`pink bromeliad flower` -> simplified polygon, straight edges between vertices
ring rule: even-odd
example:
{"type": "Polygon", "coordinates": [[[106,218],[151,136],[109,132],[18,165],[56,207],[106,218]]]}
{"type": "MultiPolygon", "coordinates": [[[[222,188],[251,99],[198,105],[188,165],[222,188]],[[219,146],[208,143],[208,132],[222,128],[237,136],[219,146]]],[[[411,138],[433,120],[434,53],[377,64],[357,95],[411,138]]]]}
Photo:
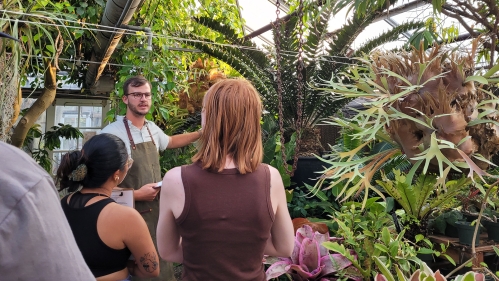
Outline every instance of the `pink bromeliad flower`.
{"type": "Polygon", "coordinates": [[[270,266],[266,272],[267,280],[274,278],[286,273],[290,274],[295,281],[323,281],[336,280],[338,276],[339,271],[343,271],[341,275],[355,281],[361,281],[362,279],[355,268],[351,267],[351,263],[347,258],[340,254],[336,253],[330,253],[326,248],[322,246],[322,243],[328,241],[336,241],[343,240],[342,238],[330,237],[329,233],[323,234],[313,231],[309,225],[304,225],[297,230],[295,240],[295,246],[291,258],[282,258],[270,266]]]}

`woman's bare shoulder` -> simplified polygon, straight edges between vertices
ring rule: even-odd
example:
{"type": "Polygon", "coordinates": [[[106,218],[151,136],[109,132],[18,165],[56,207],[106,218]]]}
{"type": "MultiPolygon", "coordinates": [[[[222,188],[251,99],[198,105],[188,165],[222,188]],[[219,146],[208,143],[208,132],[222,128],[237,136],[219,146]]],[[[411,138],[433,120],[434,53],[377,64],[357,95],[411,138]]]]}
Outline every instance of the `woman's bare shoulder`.
{"type": "Polygon", "coordinates": [[[171,169],[165,174],[165,175],[163,179],[162,192],[165,188],[166,190],[164,191],[175,192],[181,189],[183,192],[183,184],[182,180],[181,167],[176,167],[171,169]]]}
{"type": "Polygon", "coordinates": [[[133,208],[115,203],[111,203],[113,204],[108,204],[104,210],[103,211],[109,219],[117,223],[124,222],[133,223],[137,222],[141,222],[142,218],[138,211],[133,208]]]}

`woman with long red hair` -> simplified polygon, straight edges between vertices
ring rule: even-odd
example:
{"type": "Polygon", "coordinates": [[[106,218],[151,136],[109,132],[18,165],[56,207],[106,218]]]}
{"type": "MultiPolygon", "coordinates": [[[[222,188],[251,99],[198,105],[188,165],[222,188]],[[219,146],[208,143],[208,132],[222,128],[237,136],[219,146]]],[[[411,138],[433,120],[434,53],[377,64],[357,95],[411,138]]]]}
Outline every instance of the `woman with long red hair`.
{"type": "Polygon", "coordinates": [[[259,94],[248,81],[239,79],[229,79],[218,82],[211,87],[204,97],[202,115],[202,131],[198,146],[199,150],[193,158],[193,164],[174,168],[165,175],[161,192],[160,213],[157,231],[157,241],[159,253],[164,260],[183,263],[183,280],[193,281],[226,280],[266,280],[262,259],[264,255],[281,256],[290,256],[294,246],[294,236],[293,227],[287,207],[285,192],[282,179],[277,169],[262,163],[263,153],[260,122],[262,111],[262,104],[259,94]]]}

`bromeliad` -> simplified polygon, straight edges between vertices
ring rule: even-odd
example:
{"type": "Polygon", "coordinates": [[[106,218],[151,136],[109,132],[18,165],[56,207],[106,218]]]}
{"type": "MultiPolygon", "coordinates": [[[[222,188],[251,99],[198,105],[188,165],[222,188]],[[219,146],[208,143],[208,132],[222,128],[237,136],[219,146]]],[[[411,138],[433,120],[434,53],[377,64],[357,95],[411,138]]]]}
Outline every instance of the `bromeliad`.
{"type": "Polygon", "coordinates": [[[280,261],[276,262],[270,266],[266,272],[267,276],[267,280],[274,278],[286,273],[292,276],[293,280],[303,281],[307,280],[309,281],[318,280],[322,281],[331,280],[336,280],[339,274],[352,280],[362,280],[359,273],[350,265],[352,264],[345,256],[336,253],[332,255],[321,243],[329,241],[338,241],[343,239],[329,236],[329,233],[322,234],[318,232],[314,232],[309,225],[304,225],[296,231],[295,246],[291,258],[280,258],[280,261]]]}

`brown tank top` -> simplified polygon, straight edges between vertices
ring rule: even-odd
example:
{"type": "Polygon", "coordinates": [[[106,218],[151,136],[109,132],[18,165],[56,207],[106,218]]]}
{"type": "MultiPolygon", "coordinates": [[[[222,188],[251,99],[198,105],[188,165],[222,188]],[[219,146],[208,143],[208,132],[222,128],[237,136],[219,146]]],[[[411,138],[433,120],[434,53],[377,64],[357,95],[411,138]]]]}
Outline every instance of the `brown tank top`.
{"type": "Polygon", "coordinates": [[[267,165],[260,164],[254,172],[242,175],[235,169],[226,169],[221,172],[203,170],[200,163],[195,163],[187,166],[182,166],[181,172],[185,193],[185,203],[183,211],[176,221],[182,238],[183,256],[183,280],[192,281],[208,281],[213,280],[244,281],[249,280],[262,281],[266,280],[262,259],[266,242],[270,236],[270,230],[274,220],[274,214],[271,203],[270,194],[270,173],[267,165]]]}

